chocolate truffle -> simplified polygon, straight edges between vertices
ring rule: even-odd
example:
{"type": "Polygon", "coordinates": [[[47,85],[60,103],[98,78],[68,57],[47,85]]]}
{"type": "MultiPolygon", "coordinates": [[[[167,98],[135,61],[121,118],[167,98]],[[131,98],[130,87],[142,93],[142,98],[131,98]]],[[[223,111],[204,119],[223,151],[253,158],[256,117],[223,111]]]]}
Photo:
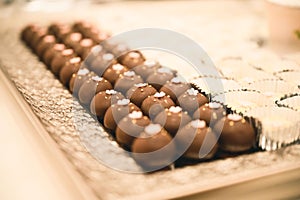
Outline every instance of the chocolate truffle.
{"type": "Polygon", "coordinates": [[[106,40],[110,37],[110,34],[102,31],[103,32],[101,32],[97,34],[91,35],[90,38],[97,44],[99,44],[106,40]]]}
{"type": "Polygon", "coordinates": [[[54,36],[52,35],[47,35],[43,37],[43,38],[38,44],[36,48],[36,52],[39,58],[42,59],[43,56],[46,50],[51,47],[56,43],[56,40],[54,36]]]}
{"type": "Polygon", "coordinates": [[[47,29],[43,28],[38,28],[37,30],[33,31],[31,40],[29,42],[30,47],[34,50],[36,50],[36,48],[41,39],[46,35],[47,35],[47,29]]]}
{"type": "Polygon", "coordinates": [[[132,154],[137,163],[138,163],[143,167],[147,169],[152,170],[165,167],[171,164],[175,158],[176,152],[176,148],[175,144],[172,140],[172,138],[166,130],[162,128],[159,124],[151,124],[145,127],[144,132],[141,133],[139,138],[135,139],[132,145],[132,150],[133,154],[132,154]]]}
{"type": "Polygon", "coordinates": [[[134,111],[140,111],[140,110],[137,106],[132,103],[131,103],[129,99],[120,99],[122,100],[118,100],[116,104],[111,105],[107,110],[104,117],[104,126],[109,129],[111,130],[115,130],[119,121],[130,113],[134,111]]]}
{"type": "Polygon", "coordinates": [[[93,61],[99,56],[101,56],[106,53],[106,52],[103,47],[104,46],[98,45],[96,45],[92,47],[89,54],[88,55],[85,60],[86,61],[84,61],[87,66],[90,67],[93,61]]]}
{"type": "Polygon", "coordinates": [[[86,57],[89,53],[91,49],[94,45],[93,41],[91,39],[87,38],[83,39],[78,43],[80,44],[76,44],[74,48],[76,53],[83,59],[87,58],[86,57]]]}
{"type": "Polygon", "coordinates": [[[112,41],[108,40],[103,42],[103,46],[116,57],[119,62],[120,62],[120,58],[121,60],[125,54],[126,56],[126,54],[129,50],[129,48],[124,44],[117,44],[112,41]]]}
{"type": "Polygon", "coordinates": [[[192,88],[188,90],[179,97],[176,104],[183,108],[183,110],[187,111],[190,115],[194,115],[193,114],[198,108],[206,103],[208,103],[208,98],[199,92],[200,91],[193,89],[195,88],[192,88]]]}
{"type": "Polygon", "coordinates": [[[129,70],[124,66],[120,64],[115,64],[107,68],[103,75],[103,77],[107,79],[112,85],[114,85],[116,81],[120,76],[122,74],[127,71],[129,70]]]}
{"type": "Polygon", "coordinates": [[[249,150],[254,144],[255,142],[255,133],[254,129],[246,119],[245,119],[239,115],[235,114],[229,114],[228,116],[224,117],[220,120],[216,124],[214,127],[214,131],[217,133],[221,133],[219,140],[220,149],[230,152],[241,152],[249,150]]]}
{"type": "Polygon", "coordinates": [[[154,121],[156,123],[160,124],[173,136],[175,136],[179,128],[180,128],[186,125],[187,123],[191,121],[191,119],[187,113],[187,112],[182,111],[182,108],[177,106],[171,106],[170,108],[164,109],[166,110],[162,112],[157,115],[154,121]]]}
{"type": "Polygon", "coordinates": [[[56,34],[57,38],[61,41],[65,41],[68,35],[70,35],[72,33],[72,29],[68,26],[63,26],[59,27],[59,28],[56,34]]]}
{"type": "Polygon", "coordinates": [[[94,96],[91,102],[90,106],[90,110],[92,114],[97,115],[98,118],[103,119],[104,115],[106,111],[112,104],[117,103],[117,101],[124,98],[124,96],[120,93],[114,90],[107,90],[105,91],[101,91],[94,96]]]}
{"type": "Polygon", "coordinates": [[[133,86],[136,84],[141,83],[143,83],[143,79],[138,75],[136,75],[134,71],[127,71],[120,75],[120,76],[117,80],[114,87],[115,90],[120,92],[126,95],[127,91],[133,86]]]}
{"type": "Polygon", "coordinates": [[[144,80],[148,80],[146,79],[150,76],[148,75],[154,74],[155,70],[156,72],[158,68],[161,68],[161,66],[157,61],[153,60],[147,60],[143,62],[144,63],[133,68],[131,69],[136,72],[136,74],[140,75],[144,80]]]}
{"type": "Polygon", "coordinates": [[[79,57],[74,57],[72,58],[66,62],[66,63],[62,68],[60,71],[59,76],[59,78],[62,84],[66,86],[68,86],[68,84],[71,78],[74,73],[77,73],[81,66],[81,58],[79,57]]]}
{"type": "Polygon", "coordinates": [[[30,24],[25,27],[23,29],[21,33],[21,39],[25,41],[27,43],[29,42],[31,37],[34,30],[38,28],[39,27],[35,24],[30,24]]]}
{"type": "Polygon", "coordinates": [[[65,41],[64,39],[64,43],[68,46],[72,48],[75,48],[82,39],[82,34],[77,32],[73,32],[75,33],[72,33],[66,36],[65,41]]]}
{"type": "Polygon", "coordinates": [[[89,105],[92,99],[98,92],[112,89],[112,85],[105,79],[96,75],[93,76],[85,81],[80,88],[78,94],[79,99],[81,103],[85,105],[89,105]]]}
{"type": "Polygon", "coordinates": [[[199,119],[203,120],[211,127],[219,120],[226,115],[226,112],[222,105],[218,103],[212,102],[211,102],[203,105],[195,111],[193,115],[193,119],[199,119]]]}
{"type": "Polygon", "coordinates": [[[126,54],[121,56],[120,60],[118,59],[122,65],[126,66],[127,68],[132,69],[135,67],[144,63],[145,59],[141,53],[142,52],[136,51],[132,51],[127,53],[126,54]]]}
{"type": "Polygon", "coordinates": [[[186,91],[191,88],[191,85],[180,78],[178,77],[174,77],[163,86],[163,87],[159,90],[164,92],[169,95],[171,95],[170,96],[175,103],[180,96],[182,94],[186,91]]]}
{"type": "Polygon", "coordinates": [[[135,85],[129,89],[126,95],[134,104],[140,107],[141,106],[143,101],[148,97],[155,94],[157,91],[156,89],[147,83],[140,83],[135,85]]]}
{"type": "Polygon", "coordinates": [[[57,35],[59,31],[62,27],[67,27],[67,26],[59,22],[54,22],[56,23],[52,23],[48,28],[48,31],[50,34],[57,35]]]}
{"type": "Polygon", "coordinates": [[[126,147],[129,148],[134,140],[136,138],[143,132],[144,128],[145,127],[150,124],[150,120],[147,116],[143,116],[143,113],[140,111],[133,111],[122,119],[118,124],[116,131],[116,138],[117,142],[126,147]]]}
{"type": "Polygon", "coordinates": [[[157,116],[160,112],[164,111],[165,108],[168,108],[172,106],[175,106],[175,104],[169,96],[168,96],[163,92],[158,92],[146,98],[143,102],[141,107],[142,111],[152,119],[157,116]]]}
{"type": "Polygon", "coordinates": [[[173,71],[168,68],[163,67],[165,68],[160,68],[155,71],[157,72],[155,72],[148,77],[146,81],[159,91],[164,84],[168,81],[175,77],[174,76],[173,71]]]}
{"type": "Polygon", "coordinates": [[[55,45],[51,47],[46,50],[43,56],[43,60],[45,64],[46,64],[49,68],[53,59],[56,55],[61,53],[62,51],[66,49],[65,45],[63,44],[55,44],[55,45]]]}
{"type": "Polygon", "coordinates": [[[185,152],[183,156],[190,159],[210,159],[214,156],[217,151],[218,147],[218,140],[215,134],[212,130],[212,129],[206,126],[206,122],[198,119],[198,120],[191,121],[191,122],[179,130],[176,136],[175,141],[177,145],[176,145],[180,153],[181,152],[185,152]],[[201,148],[201,153],[200,151],[201,148]]]}
{"type": "Polygon", "coordinates": [[[95,74],[91,72],[86,68],[82,68],[78,70],[78,72],[73,74],[69,82],[69,89],[72,94],[77,97],[80,88],[84,83],[84,82],[90,78],[94,75],[95,77],[95,74]]]}
{"type": "Polygon", "coordinates": [[[56,75],[58,75],[60,71],[67,61],[74,57],[75,57],[74,51],[71,49],[64,49],[60,54],[56,54],[54,58],[52,59],[51,64],[51,71],[56,75]]]}
{"type": "MultiPolygon", "coordinates": [[[[93,71],[100,76],[103,76],[104,72],[110,67],[115,64],[117,64],[117,62],[114,58],[114,55],[110,53],[104,53],[99,55],[92,60],[88,61],[90,63],[89,68],[93,71]]],[[[90,55],[88,57],[92,58],[90,56],[90,55]]]]}

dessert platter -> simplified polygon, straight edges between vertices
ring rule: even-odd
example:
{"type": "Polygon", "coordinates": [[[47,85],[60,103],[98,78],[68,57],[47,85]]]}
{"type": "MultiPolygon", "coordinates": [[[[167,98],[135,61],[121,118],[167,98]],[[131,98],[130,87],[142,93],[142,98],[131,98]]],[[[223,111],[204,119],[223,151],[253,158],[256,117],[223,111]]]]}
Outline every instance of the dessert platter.
{"type": "Polygon", "coordinates": [[[33,112],[44,129],[55,141],[76,170],[81,174],[85,182],[100,199],[172,198],[197,193],[262,177],[293,169],[298,169],[300,165],[300,112],[300,84],[297,76],[300,72],[300,64],[295,55],[279,56],[258,48],[256,54],[239,55],[235,57],[222,56],[215,63],[220,76],[207,73],[195,75],[192,69],[186,67],[184,73],[179,66],[167,66],[160,63],[160,57],[150,56],[142,50],[132,49],[124,44],[109,42],[110,34],[86,20],[72,20],[62,23],[47,20],[47,23],[22,23],[11,29],[1,30],[0,66],[2,71],[15,87],[15,92],[20,93],[31,109],[25,112],[33,112]],[[218,81],[222,83],[223,88],[210,88],[206,83],[211,81],[218,81]]]}

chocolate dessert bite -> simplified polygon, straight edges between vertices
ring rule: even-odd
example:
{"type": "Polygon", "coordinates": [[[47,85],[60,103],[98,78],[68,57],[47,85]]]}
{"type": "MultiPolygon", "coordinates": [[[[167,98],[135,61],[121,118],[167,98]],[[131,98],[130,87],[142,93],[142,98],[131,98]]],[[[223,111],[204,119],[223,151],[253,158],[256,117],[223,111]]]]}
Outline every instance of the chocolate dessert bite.
{"type": "Polygon", "coordinates": [[[56,43],[56,40],[54,36],[52,35],[47,35],[42,38],[42,39],[38,44],[36,48],[36,53],[41,60],[46,50],[51,47],[56,43]]]}
{"type": "Polygon", "coordinates": [[[114,87],[115,90],[120,92],[126,95],[127,91],[133,86],[136,84],[143,83],[143,79],[138,75],[136,75],[134,71],[127,71],[120,75],[120,76],[117,80],[114,87]]]}
{"type": "Polygon", "coordinates": [[[141,108],[144,114],[145,114],[151,118],[149,119],[154,119],[159,113],[165,110],[165,108],[170,108],[171,106],[175,106],[175,104],[170,97],[163,92],[158,92],[146,98],[143,102],[141,108]]]}
{"type": "Polygon", "coordinates": [[[93,76],[95,76],[95,74],[91,72],[86,68],[80,68],[77,73],[73,73],[73,74],[69,82],[69,89],[73,96],[78,97],[78,93],[80,88],[84,83],[87,80],[93,76]]]}
{"type": "Polygon", "coordinates": [[[113,85],[114,85],[116,81],[120,76],[122,74],[127,71],[129,70],[124,66],[120,64],[114,64],[110,66],[109,66],[104,73],[103,76],[105,78],[113,85]]]}
{"type": "Polygon", "coordinates": [[[153,60],[148,60],[144,61],[141,65],[139,65],[131,69],[136,72],[136,74],[140,75],[144,80],[148,80],[147,79],[152,73],[153,75],[155,71],[156,72],[158,68],[161,68],[161,66],[157,61],[153,60]]]}
{"type": "Polygon", "coordinates": [[[132,154],[137,163],[146,169],[161,168],[170,165],[173,161],[176,154],[176,146],[172,139],[170,135],[161,125],[157,124],[151,124],[146,126],[144,130],[137,139],[135,139],[132,145],[132,150],[133,154],[132,154]]]}
{"type": "Polygon", "coordinates": [[[26,26],[25,26],[22,31],[21,34],[21,39],[28,44],[34,30],[38,28],[39,27],[35,24],[30,24],[26,26]]]}
{"type": "Polygon", "coordinates": [[[104,53],[97,56],[93,59],[91,55],[88,56],[89,68],[93,71],[100,76],[103,76],[104,72],[110,67],[113,65],[117,64],[117,62],[114,58],[114,55],[110,53],[104,53]]]}
{"type": "Polygon", "coordinates": [[[74,47],[76,53],[83,59],[85,59],[87,57],[91,50],[94,45],[94,43],[91,39],[87,38],[83,39],[74,47]]]}
{"type": "Polygon", "coordinates": [[[144,56],[140,53],[142,52],[136,51],[131,51],[129,52],[124,55],[123,55],[118,59],[122,65],[126,66],[128,69],[132,69],[137,66],[143,64],[143,63],[145,60],[144,56]]]}
{"type": "Polygon", "coordinates": [[[74,49],[79,43],[83,38],[82,34],[78,32],[74,32],[69,34],[65,37],[64,42],[67,46],[72,48],[74,49]]]}
{"type": "Polygon", "coordinates": [[[174,74],[172,70],[168,68],[162,67],[164,68],[158,68],[153,74],[149,75],[149,76],[146,81],[147,82],[152,85],[153,85],[154,88],[159,91],[163,85],[165,85],[167,81],[172,80],[170,79],[174,78],[174,74]]]}
{"type": "Polygon", "coordinates": [[[199,91],[193,88],[190,88],[181,95],[178,99],[176,103],[178,105],[184,110],[186,111],[192,116],[195,111],[200,107],[205,104],[209,102],[207,97],[200,93],[199,92],[199,91]]]}
{"type": "Polygon", "coordinates": [[[57,37],[60,42],[65,41],[67,36],[71,34],[72,33],[72,29],[68,26],[64,25],[65,26],[60,26],[56,34],[57,37]]]}
{"type": "Polygon", "coordinates": [[[140,83],[136,84],[127,91],[126,97],[130,99],[134,104],[140,107],[141,107],[143,101],[148,97],[155,94],[157,91],[156,89],[147,83],[140,83]]]}
{"type": "Polygon", "coordinates": [[[187,91],[187,90],[191,88],[191,85],[185,81],[183,80],[179,77],[174,77],[163,86],[163,87],[159,90],[164,92],[169,95],[171,95],[170,96],[175,103],[180,96],[180,95],[187,91]]]}
{"type": "Polygon", "coordinates": [[[106,40],[110,37],[110,34],[105,32],[100,32],[100,33],[89,36],[96,44],[99,44],[106,40]]]}
{"type": "Polygon", "coordinates": [[[103,122],[105,127],[111,130],[115,130],[119,121],[130,113],[134,111],[140,111],[140,107],[139,109],[135,104],[131,103],[129,99],[120,99],[122,100],[118,100],[116,104],[112,104],[108,109],[105,114],[104,118],[104,122],[103,122]]]}
{"type": "Polygon", "coordinates": [[[254,146],[255,142],[255,133],[254,129],[251,125],[246,119],[239,115],[235,114],[230,114],[225,117],[223,117],[220,121],[216,123],[213,129],[216,133],[221,133],[219,140],[219,146],[222,150],[230,152],[241,152],[246,151],[250,149],[254,146]]]}
{"type": "Polygon", "coordinates": [[[93,76],[92,76],[83,83],[79,90],[78,95],[80,102],[85,105],[89,105],[91,101],[95,95],[96,94],[101,91],[111,90],[113,88],[111,84],[104,78],[98,76],[94,74],[93,76]]]}
{"type": "Polygon", "coordinates": [[[105,113],[108,108],[113,104],[117,103],[117,101],[123,99],[124,97],[122,94],[114,90],[107,90],[105,91],[101,91],[96,94],[93,98],[90,105],[90,110],[92,114],[97,116],[99,119],[103,119],[105,113]]]}
{"type": "Polygon", "coordinates": [[[33,30],[33,31],[30,41],[29,39],[29,44],[31,48],[35,51],[38,44],[42,39],[43,37],[47,35],[47,30],[48,29],[44,28],[39,27],[39,28],[33,30]]]}
{"type": "Polygon", "coordinates": [[[166,110],[158,114],[155,118],[154,122],[160,124],[173,136],[175,136],[180,128],[184,126],[189,122],[191,121],[191,119],[187,112],[182,111],[182,108],[178,106],[171,106],[170,108],[164,109],[166,110]]]}
{"type": "Polygon", "coordinates": [[[193,119],[199,119],[204,120],[207,124],[207,125],[211,127],[219,120],[225,116],[226,116],[226,111],[221,104],[215,102],[211,102],[203,105],[196,110],[193,115],[193,119]]]}
{"type": "Polygon", "coordinates": [[[43,56],[43,59],[42,59],[46,65],[50,68],[51,67],[51,63],[53,59],[56,55],[61,53],[62,51],[66,49],[65,45],[63,44],[54,44],[54,45],[46,50],[43,56]]]}
{"type": "Polygon", "coordinates": [[[71,78],[74,73],[77,73],[81,66],[81,58],[79,57],[73,57],[65,63],[65,64],[60,71],[59,76],[59,80],[60,78],[61,83],[67,87],[68,87],[68,84],[71,78]]]}
{"type": "Polygon", "coordinates": [[[104,50],[103,46],[99,45],[96,45],[92,47],[89,54],[88,55],[85,60],[86,61],[84,61],[87,66],[90,67],[93,61],[96,61],[94,60],[98,58],[96,57],[99,57],[106,53],[105,48],[104,50]]]}
{"type": "Polygon", "coordinates": [[[218,149],[218,141],[217,137],[213,131],[212,129],[207,126],[205,121],[199,119],[197,120],[192,121],[178,131],[178,132],[175,139],[176,145],[178,149],[180,152],[184,151],[184,152],[183,156],[190,159],[202,160],[209,159],[213,158],[216,153],[218,149]]]}
{"type": "Polygon", "coordinates": [[[125,147],[130,148],[135,138],[139,137],[139,136],[143,131],[146,126],[150,124],[150,121],[148,117],[143,115],[144,114],[140,111],[133,111],[122,119],[119,122],[117,126],[116,133],[116,139],[118,143],[125,147]]]}
{"type": "Polygon", "coordinates": [[[75,53],[74,53],[73,49],[66,49],[61,52],[62,53],[57,53],[53,58],[51,62],[51,71],[56,75],[58,75],[60,71],[67,61],[74,57],[75,57],[75,53]]]}

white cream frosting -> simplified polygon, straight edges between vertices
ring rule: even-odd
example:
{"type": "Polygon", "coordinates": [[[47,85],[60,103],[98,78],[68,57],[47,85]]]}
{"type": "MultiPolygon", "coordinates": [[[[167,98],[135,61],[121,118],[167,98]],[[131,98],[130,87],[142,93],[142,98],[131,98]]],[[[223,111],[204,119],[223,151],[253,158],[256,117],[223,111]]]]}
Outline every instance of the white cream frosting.
{"type": "Polygon", "coordinates": [[[160,124],[151,124],[145,127],[145,132],[150,135],[154,135],[160,132],[162,128],[160,124]]]}

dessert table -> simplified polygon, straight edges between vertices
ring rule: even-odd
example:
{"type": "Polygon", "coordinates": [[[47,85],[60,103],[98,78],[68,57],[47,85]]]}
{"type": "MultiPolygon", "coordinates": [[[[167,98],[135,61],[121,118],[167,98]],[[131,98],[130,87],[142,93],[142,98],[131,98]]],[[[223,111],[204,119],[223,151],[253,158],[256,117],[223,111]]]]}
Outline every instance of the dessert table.
{"type": "MultiPolygon", "coordinates": [[[[228,197],[252,199],[257,198],[271,199],[278,198],[297,198],[300,194],[298,189],[300,184],[300,148],[299,143],[271,152],[259,152],[248,155],[205,163],[201,166],[190,166],[166,172],[156,172],[157,174],[135,176],[131,174],[124,174],[100,165],[86,150],[76,135],[61,134],[45,123],[41,110],[35,109],[33,99],[23,97],[29,95],[18,76],[24,72],[13,72],[11,65],[18,69],[23,70],[21,65],[32,64],[42,69],[42,64],[35,62],[26,63],[26,58],[33,59],[29,52],[24,55],[17,55],[13,53],[22,53],[25,49],[17,39],[21,28],[30,22],[34,22],[46,25],[53,21],[71,22],[82,19],[87,20],[115,34],[138,28],[150,27],[170,29],[186,35],[201,45],[208,54],[217,67],[223,65],[224,60],[234,58],[246,58],[255,62],[255,55],[259,55],[267,60],[279,57],[287,57],[299,63],[299,52],[293,52],[289,49],[274,50],[268,40],[267,24],[264,1],[256,0],[241,1],[237,0],[225,0],[213,1],[206,0],[202,1],[118,1],[110,3],[99,3],[95,4],[76,1],[72,4],[42,5],[39,10],[35,10],[34,2],[25,4],[21,2],[0,7],[0,33],[1,37],[0,58],[1,119],[0,150],[0,199],[114,199],[119,198],[130,199],[139,198],[143,199],[164,198],[196,199],[205,198],[221,198],[228,197]],[[132,189],[121,187],[131,184],[132,189]],[[145,185],[134,185],[145,181],[145,185]],[[196,180],[202,178],[206,182],[196,180]],[[20,60],[14,59],[19,56],[20,60]]],[[[187,65],[185,63],[168,57],[160,52],[148,55],[160,58],[161,62],[178,67],[187,65]]],[[[191,72],[183,70],[183,75],[190,78],[191,72]]],[[[25,72],[34,69],[32,65],[25,72]]],[[[46,73],[46,69],[41,70],[46,73]]]]}

